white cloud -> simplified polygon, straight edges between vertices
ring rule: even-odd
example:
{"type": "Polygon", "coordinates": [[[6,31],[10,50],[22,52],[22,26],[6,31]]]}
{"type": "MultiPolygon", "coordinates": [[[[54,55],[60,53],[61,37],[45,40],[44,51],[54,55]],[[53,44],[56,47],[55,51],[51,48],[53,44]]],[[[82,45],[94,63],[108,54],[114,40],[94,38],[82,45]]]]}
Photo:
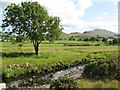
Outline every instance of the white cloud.
{"type": "Polygon", "coordinates": [[[113,32],[116,32],[117,34],[118,30],[118,23],[116,22],[109,22],[97,21],[93,21],[89,24],[88,25],[90,26],[94,28],[94,29],[99,28],[109,30],[113,32]]]}
{"type": "Polygon", "coordinates": [[[62,23],[65,24],[74,25],[78,25],[78,23],[80,24],[84,22],[78,18],[81,17],[85,14],[85,10],[91,6],[92,5],[92,1],[90,0],[83,0],[85,1],[81,0],[78,0],[76,5],[73,1],[74,0],[52,0],[52,2],[49,0],[44,0],[44,1],[42,0],[37,1],[39,2],[46,7],[51,15],[58,16],[62,19],[62,23]]]}
{"type": "Polygon", "coordinates": [[[21,3],[23,1],[28,1],[26,0],[0,0],[0,4],[1,2],[14,3],[18,4],[21,3]]]}
{"type": "MultiPolygon", "coordinates": [[[[101,28],[113,31],[114,29],[116,33],[118,29],[117,28],[117,23],[115,22],[116,23],[105,22],[101,21],[104,19],[100,16],[98,16],[92,21],[85,21],[80,18],[85,15],[86,9],[87,9],[92,5],[94,0],[1,0],[0,2],[9,2],[18,4],[19,3],[23,1],[36,1],[40,3],[41,5],[45,6],[48,11],[51,14],[49,15],[58,16],[61,18],[61,22],[63,26],[64,24],[64,31],[70,33],[70,32],[74,32],[73,30],[80,32],[82,32],[88,30],[99,28],[101,28]]],[[[103,15],[108,15],[108,13],[106,12],[104,12],[103,15]]]]}
{"type": "MultiPolygon", "coordinates": [[[[46,8],[50,14],[51,15],[55,16],[59,16],[60,17],[62,21],[61,21],[63,25],[76,26],[83,24],[84,22],[83,20],[79,19],[80,17],[84,16],[85,12],[85,10],[91,6],[92,4],[92,0],[51,0],[53,1],[49,0],[33,0],[32,1],[36,1],[38,2],[42,5],[46,7],[46,8]],[[78,3],[75,3],[76,2],[78,3]]],[[[2,0],[1,3],[2,1],[5,2],[9,2],[18,4],[19,3],[22,1],[31,1],[31,0],[8,0],[10,1],[6,0],[2,0]]]]}
{"type": "Polygon", "coordinates": [[[96,19],[96,20],[100,21],[98,20],[102,20],[102,17],[101,16],[97,16],[96,19]]]}
{"type": "Polygon", "coordinates": [[[106,12],[104,12],[103,15],[107,16],[109,14],[106,12]]]}
{"type": "Polygon", "coordinates": [[[0,15],[2,15],[3,11],[0,7],[0,15]]]}

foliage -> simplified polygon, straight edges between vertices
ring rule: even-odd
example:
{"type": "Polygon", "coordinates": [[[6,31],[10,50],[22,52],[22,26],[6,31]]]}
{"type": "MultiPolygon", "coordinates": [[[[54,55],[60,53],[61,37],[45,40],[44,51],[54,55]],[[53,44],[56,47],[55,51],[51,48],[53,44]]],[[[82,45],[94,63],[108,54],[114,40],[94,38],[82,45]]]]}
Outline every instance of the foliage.
{"type": "Polygon", "coordinates": [[[51,86],[49,87],[54,88],[63,88],[61,89],[65,88],[68,89],[68,90],[72,88],[73,89],[77,88],[77,84],[73,78],[64,77],[60,77],[56,80],[54,80],[51,82],[51,86]]]}
{"type": "Polygon", "coordinates": [[[103,37],[102,42],[106,42],[107,40],[108,39],[104,38],[103,37]]]}
{"type": "Polygon", "coordinates": [[[83,41],[89,41],[89,38],[84,38],[83,41]]]}
{"type": "Polygon", "coordinates": [[[25,39],[24,38],[23,36],[16,36],[16,42],[21,42],[25,39]]]}
{"type": "Polygon", "coordinates": [[[96,79],[107,79],[105,78],[112,79],[119,79],[120,77],[119,76],[119,72],[118,61],[116,60],[105,60],[107,61],[103,60],[99,60],[98,62],[88,64],[85,68],[84,71],[84,76],[89,78],[96,79]]]}
{"type": "Polygon", "coordinates": [[[96,38],[94,37],[92,37],[88,40],[91,41],[96,41],[96,38]]]}
{"type": "Polygon", "coordinates": [[[49,16],[47,10],[42,6],[38,3],[36,2],[22,2],[21,4],[15,5],[17,4],[12,4],[8,6],[7,7],[5,10],[5,20],[4,18],[2,26],[3,28],[6,27],[11,26],[12,28],[12,32],[17,34],[20,35],[27,35],[29,38],[33,43],[36,55],[38,55],[38,49],[39,45],[43,39],[44,40],[47,37],[51,38],[48,40],[52,40],[52,41],[59,36],[60,31],[61,33],[62,27],[61,25],[60,27],[60,19],[57,17],[55,17],[49,16]]]}
{"type": "Polygon", "coordinates": [[[118,39],[113,39],[113,44],[118,44],[119,43],[118,39]]]}
{"type": "Polygon", "coordinates": [[[1,33],[1,37],[0,37],[2,42],[6,42],[4,41],[8,42],[12,41],[11,42],[15,41],[14,37],[15,39],[14,35],[10,35],[9,33],[5,32],[6,33],[1,33]]]}

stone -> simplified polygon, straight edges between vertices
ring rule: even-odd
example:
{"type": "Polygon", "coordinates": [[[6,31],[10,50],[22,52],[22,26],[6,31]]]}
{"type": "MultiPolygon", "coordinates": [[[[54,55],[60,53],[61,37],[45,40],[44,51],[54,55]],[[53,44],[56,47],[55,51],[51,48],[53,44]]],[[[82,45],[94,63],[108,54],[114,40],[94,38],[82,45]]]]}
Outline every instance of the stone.
{"type": "Polygon", "coordinates": [[[0,83],[0,90],[5,90],[6,86],[6,84],[4,83],[0,83]]]}

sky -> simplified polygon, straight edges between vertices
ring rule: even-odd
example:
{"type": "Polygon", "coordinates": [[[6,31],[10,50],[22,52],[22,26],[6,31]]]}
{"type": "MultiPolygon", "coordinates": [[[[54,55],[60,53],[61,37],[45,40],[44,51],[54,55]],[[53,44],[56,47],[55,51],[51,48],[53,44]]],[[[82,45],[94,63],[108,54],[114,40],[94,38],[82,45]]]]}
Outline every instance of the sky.
{"type": "MultiPolygon", "coordinates": [[[[118,1],[120,0],[0,0],[0,26],[2,23],[2,19],[4,18],[3,13],[3,11],[6,7],[8,5],[11,3],[15,3],[18,4],[25,1],[36,1],[45,7],[48,11],[50,15],[55,16],[59,16],[61,20],[61,25],[64,27],[63,32],[68,33],[74,32],[78,32],[83,33],[85,31],[87,31],[97,29],[105,29],[114,32],[118,33],[118,1]]],[[[1,27],[0,29],[1,31],[1,27]]]]}

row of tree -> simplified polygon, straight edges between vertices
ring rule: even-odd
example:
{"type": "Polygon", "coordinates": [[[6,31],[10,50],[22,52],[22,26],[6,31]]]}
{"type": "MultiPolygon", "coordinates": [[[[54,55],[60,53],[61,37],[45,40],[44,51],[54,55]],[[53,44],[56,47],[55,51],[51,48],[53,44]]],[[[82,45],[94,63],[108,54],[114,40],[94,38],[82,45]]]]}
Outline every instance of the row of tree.
{"type": "Polygon", "coordinates": [[[77,38],[73,36],[72,36],[68,39],[71,41],[82,41],[89,42],[87,41],[98,42],[103,42],[110,45],[115,44],[119,44],[120,42],[120,38],[115,38],[111,37],[113,38],[109,37],[107,38],[101,37],[97,37],[83,38],[79,38],[81,37],[77,38]]]}

